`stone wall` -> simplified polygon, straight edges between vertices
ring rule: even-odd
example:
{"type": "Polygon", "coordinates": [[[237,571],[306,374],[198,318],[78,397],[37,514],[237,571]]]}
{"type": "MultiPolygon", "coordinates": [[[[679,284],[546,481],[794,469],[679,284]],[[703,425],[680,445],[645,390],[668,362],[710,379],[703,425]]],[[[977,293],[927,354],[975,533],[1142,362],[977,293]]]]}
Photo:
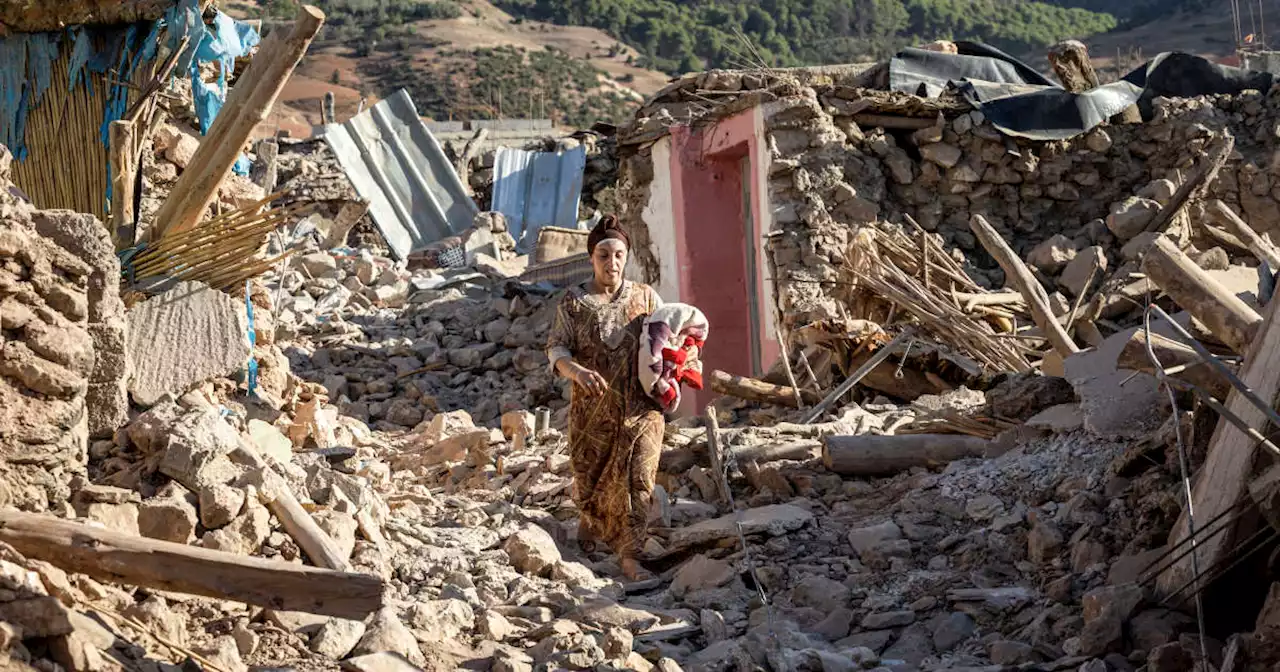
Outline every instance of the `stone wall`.
{"type": "MultiPolygon", "coordinates": [[[[771,154],[769,193],[775,220],[774,255],[780,270],[782,307],[790,321],[801,322],[841,314],[843,300],[838,282],[852,231],[875,220],[903,223],[908,215],[943,241],[981,284],[1002,286],[1004,275],[976,241],[967,224],[973,214],[983,214],[1024,258],[1034,259],[1046,284],[1071,299],[1078,290],[1085,265],[1102,264],[1099,279],[1127,270],[1140,245],[1127,245],[1172,193],[1217,133],[1234,135],[1236,150],[1210,189],[1260,231],[1280,235],[1280,161],[1272,157],[1280,142],[1280,93],[1247,92],[1241,95],[1157,101],[1154,119],[1140,125],[1105,125],[1071,140],[1047,142],[1007,137],[959,101],[932,101],[833,83],[817,83],[779,76],[755,91],[743,91],[723,107],[697,119],[672,117],[665,105],[687,112],[676,90],[646,107],[629,131],[632,138],[673,123],[709,124],[748,104],[763,105],[771,154]],[[888,103],[900,114],[903,108],[935,106],[944,122],[922,130],[888,130],[857,125],[855,115],[877,112],[888,103]]],[[[648,199],[652,173],[645,145],[639,143],[623,154],[619,190],[625,221],[646,241],[641,211],[648,199]]],[[[716,81],[742,88],[744,78],[704,77],[695,84],[701,98],[716,81]]],[[[653,282],[660,271],[644,253],[636,254],[653,282]]],[[[1200,221],[1201,202],[1190,207],[1191,221],[1200,221]]],[[[1215,243],[1192,238],[1201,251],[1215,243]]]]}
{"type": "Polygon", "coordinates": [[[123,352],[123,307],[118,292],[119,267],[106,231],[94,217],[67,212],[36,210],[9,193],[7,174],[9,154],[0,146],[0,503],[42,511],[68,501],[74,481],[84,475],[89,434],[109,435],[127,419],[127,404],[123,394],[127,370],[123,352]]]}

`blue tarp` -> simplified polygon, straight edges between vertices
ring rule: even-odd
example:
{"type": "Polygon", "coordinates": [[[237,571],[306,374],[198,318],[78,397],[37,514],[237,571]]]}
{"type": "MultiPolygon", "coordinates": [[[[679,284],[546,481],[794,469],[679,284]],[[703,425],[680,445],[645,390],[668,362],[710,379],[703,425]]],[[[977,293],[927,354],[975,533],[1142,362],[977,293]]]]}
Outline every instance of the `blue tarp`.
{"type": "MultiPolygon", "coordinates": [[[[85,86],[91,96],[103,95],[102,143],[109,144],[109,126],[127,111],[129,90],[127,84],[141,64],[156,61],[161,31],[165,31],[169,48],[176,49],[184,38],[191,38],[174,72],[191,77],[196,109],[202,133],[207,132],[225,100],[227,75],[231,72],[236,58],[246,55],[260,41],[257,32],[249,25],[216,11],[212,27],[204,25],[197,0],[179,0],[161,20],[118,26],[73,26],[56,32],[13,34],[0,40],[0,140],[20,162],[29,154],[25,139],[27,114],[40,102],[52,83],[52,64],[64,53],[69,53],[67,89],[85,86]],[[200,63],[218,62],[219,74],[216,85],[205,84],[199,76],[200,63]],[[109,73],[113,75],[106,91],[94,92],[89,75],[109,73]]],[[[248,160],[242,156],[235,166],[238,173],[248,174],[248,160]]]]}

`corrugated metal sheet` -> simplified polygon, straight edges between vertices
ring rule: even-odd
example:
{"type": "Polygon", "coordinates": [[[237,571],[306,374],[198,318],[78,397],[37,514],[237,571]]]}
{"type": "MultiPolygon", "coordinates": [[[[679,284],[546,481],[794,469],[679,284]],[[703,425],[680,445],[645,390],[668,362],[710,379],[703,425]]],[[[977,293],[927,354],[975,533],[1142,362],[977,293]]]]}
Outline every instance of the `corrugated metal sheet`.
{"type": "Polygon", "coordinates": [[[537,232],[544,226],[556,226],[566,228],[577,228],[577,217],[586,156],[585,148],[580,146],[572,150],[559,152],[534,152],[505,148],[499,150],[495,159],[492,208],[506,215],[509,233],[516,239],[519,251],[526,253],[531,251],[537,239],[537,232]]]}
{"type": "Polygon", "coordinates": [[[402,259],[438,240],[461,233],[470,227],[478,210],[437,141],[421,119],[408,93],[402,89],[343,124],[331,124],[326,127],[325,136],[360,196],[370,202],[370,214],[396,257],[402,259]]]}

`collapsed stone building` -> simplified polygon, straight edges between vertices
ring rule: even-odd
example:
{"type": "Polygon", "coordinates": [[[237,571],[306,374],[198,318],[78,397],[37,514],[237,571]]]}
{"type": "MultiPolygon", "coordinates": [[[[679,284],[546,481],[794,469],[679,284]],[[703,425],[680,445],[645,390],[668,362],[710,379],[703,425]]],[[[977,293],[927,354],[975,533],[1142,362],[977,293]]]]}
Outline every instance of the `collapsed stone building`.
{"type": "MultiPolygon", "coordinates": [[[[470,255],[467,267],[434,267],[384,256],[359,196],[318,140],[241,142],[256,170],[213,182],[198,210],[262,214],[256,203],[280,184],[288,192],[248,234],[254,273],[139,282],[137,256],[121,263],[107,229],[95,216],[37,208],[12,194],[0,163],[0,648],[16,669],[599,670],[1116,670],[1271,670],[1280,638],[1280,601],[1270,548],[1241,541],[1276,517],[1267,473],[1210,408],[1183,391],[1167,397],[1149,366],[1121,359],[1152,287],[1148,250],[1167,239],[1214,283],[1252,279],[1233,309],[1262,347],[1213,342],[1251,387],[1273,391],[1280,377],[1261,377],[1275,344],[1272,303],[1252,259],[1263,247],[1211,222],[1216,198],[1264,234],[1280,226],[1271,180],[1280,94],[1272,90],[1154,101],[1147,122],[1109,122],[1063,140],[1031,140],[1004,132],[963,98],[887,92],[884,66],[696,74],[673,83],[615,137],[592,150],[589,207],[618,210],[633,233],[636,273],[666,298],[701,305],[716,327],[705,361],[713,382],[669,422],[645,553],[658,578],[628,586],[610,554],[579,552],[564,420],[568,390],[550,375],[542,348],[564,274],[528,277],[526,260],[470,255]],[[1238,569],[1214,574],[1201,632],[1193,603],[1151,591],[1160,563],[1183,548],[1184,463],[1210,489],[1217,473],[1236,473],[1226,503],[1247,509],[1232,543],[1201,542],[1238,569]],[[1046,291],[1045,305],[1092,348],[1052,358],[1009,288],[1018,285],[979,237],[975,215],[991,223],[1046,291]],[[893,266],[922,253],[916,296],[881,292],[866,264],[893,266]],[[932,319],[910,301],[948,294],[954,304],[932,319]],[[797,343],[831,351],[826,360],[794,358],[797,343]],[[1178,198],[1197,177],[1208,178],[1183,210],[1178,198]],[[1151,225],[1176,212],[1163,236],[1151,225]],[[836,387],[861,367],[867,378],[836,387]]],[[[207,170],[208,144],[178,111],[140,143],[137,231],[165,243],[160,212],[207,170]]],[[[470,234],[507,249],[501,216],[481,212],[470,234]]],[[[1241,398],[1219,379],[1204,384],[1240,414],[1241,398]]],[[[1179,376],[1204,383],[1204,369],[1188,358],[1179,376]]],[[[471,169],[480,200],[487,180],[483,157],[471,169]]],[[[1188,327],[1221,341],[1223,320],[1198,325],[1188,327]]],[[[1169,285],[1164,307],[1184,301],[1186,287],[1169,285]]]]}

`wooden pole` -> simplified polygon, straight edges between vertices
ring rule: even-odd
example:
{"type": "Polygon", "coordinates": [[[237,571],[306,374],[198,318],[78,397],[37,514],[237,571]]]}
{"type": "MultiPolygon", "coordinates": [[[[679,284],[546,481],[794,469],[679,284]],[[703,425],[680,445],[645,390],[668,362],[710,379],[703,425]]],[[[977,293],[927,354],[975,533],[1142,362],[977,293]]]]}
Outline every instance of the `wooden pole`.
{"type": "Polygon", "coordinates": [[[216,196],[219,184],[228,177],[246,142],[256,126],[265,120],[288,79],[324,21],[324,13],[311,5],[303,5],[300,10],[291,32],[277,31],[268,36],[260,50],[229,95],[223,108],[192,158],[189,168],[183,172],[171,193],[156,215],[156,225],[161,235],[167,230],[182,231],[195,226],[216,196]]]}
{"type": "Polygon", "coordinates": [[[1237,353],[1246,352],[1256,336],[1263,321],[1261,316],[1241,299],[1211,277],[1166,237],[1160,237],[1149,247],[1141,265],[1143,271],[1151,281],[1168,295],[1181,307],[1206,326],[1213,335],[1237,353]]]}
{"type": "Polygon", "coordinates": [[[134,200],[138,156],[135,150],[135,123],[127,121],[119,120],[111,123],[109,127],[110,161],[112,173],[112,193],[111,202],[114,237],[118,248],[122,246],[122,242],[129,236],[135,221],[134,200]]]}
{"type": "Polygon", "coordinates": [[[333,91],[326,91],[323,101],[322,117],[324,124],[333,124],[336,120],[335,108],[336,104],[336,97],[333,91]]]}
{"type": "Polygon", "coordinates": [[[302,506],[284,480],[275,474],[259,453],[256,446],[246,439],[242,439],[239,446],[240,453],[246,456],[247,461],[258,470],[262,477],[259,489],[259,498],[280,521],[285,530],[316,566],[339,571],[350,571],[348,560],[329,536],[302,506]]]}
{"type": "MultiPolygon", "coordinates": [[[[1193,348],[1153,332],[1151,338],[1151,349],[1170,376],[1193,384],[1219,399],[1224,398],[1231,390],[1230,382],[1211,368],[1193,348]]],[[[1140,329],[1126,341],[1116,363],[1117,368],[1156,374],[1156,370],[1149,357],[1145,333],[1140,329]]]]}
{"type": "Polygon", "coordinates": [[[797,384],[789,359],[789,346],[782,333],[781,327],[775,327],[775,336],[780,346],[780,354],[783,367],[788,383],[794,392],[797,408],[803,409],[804,405],[799,386],[797,384]]]}
{"type": "Polygon", "coordinates": [[[846,476],[888,476],[916,467],[929,467],[942,465],[958,459],[983,456],[989,451],[992,441],[974,436],[955,434],[915,434],[891,436],[858,436],[834,435],[823,438],[823,462],[832,472],[846,476]]]}
{"type": "Polygon", "coordinates": [[[1085,45],[1077,40],[1066,40],[1055,45],[1048,51],[1048,60],[1066,90],[1077,93],[1096,88],[1100,83],[1085,45]]]}
{"type": "Polygon", "coordinates": [[[704,420],[707,436],[708,451],[712,480],[717,498],[717,505],[728,505],[727,478],[724,472],[723,461],[723,447],[720,440],[718,423],[715,406],[707,405],[704,412],[704,420]]]}
{"type": "MultiPolygon", "coordinates": [[[[1233,555],[1235,540],[1230,533],[1205,535],[1202,528],[1247,495],[1258,449],[1256,433],[1269,434],[1267,415],[1239,391],[1233,389],[1227,400],[1226,409],[1256,431],[1245,432],[1224,417],[1220,418],[1210,442],[1205,462],[1198,474],[1192,494],[1193,510],[1196,524],[1197,564],[1202,571],[1233,555]]],[[[1272,301],[1267,308],[1265,319],[1252,343],[1247,349],[1240,377],[1247,388],[1264,400],[1273,400],[1280,389],[1280,321],[1276,316],[1280,301],[1272,301]]],[[[1192,559],[1189,554],[1158,577],[1157,592],[1167,596],[1193,579],[1192,559]]],[[[1169,538],[1170,548],[1190,538],[1190,526],[1184,512],[1169,538]]],[[[1193,594],[1184,590],[1183,595],[1193,594]]]]}
{"type": "Polygon", "coordinates": [[[1224,135],[1211,143],[1197,163],[1193,173],[1186,178],[1168,202],[1144,229],[1148,232],[1163,232],[1194,194],[1204,191],[1213,181],[1224,164],[1234,150],[1234,136],[1224,135]]]}
{"type": "Polygon", "coordinates": [[[983,216],[975,213],[970,220],[971,228],[982,245],[1005,271],[1007,280],[1021,293],[1030,309],[1035,322],[1059,354],[1065,357],[1080,351],[1056,319],[1049,305],[1047,293],[1027,267],[983,216]]]}
{"type": "Polygon", "coordinates": [[[802,424],[811,423],[825,413],[847,393],[873,370],[886,360],[896,346],[906,341],[912,333],[909,327],[902,332],[889,343],[885,345],[850,375],[835,389],[813,408],[808,411],[802,420],[802,424]]]}
{"type": "Polygon", "coordinates": [[[711,372],[711,388],[714,392],[753,401],[789,407],[798,408],[797,398],[809,399],[811,403],[818,401],[817,395],[809,391],[797,391],[793,388],[769,383],[753,378],[731,374],[717,370],[711,372]]]}
{"type": "Polygon", "coordinates": [[[1256,233],[1251,227],[1228,206],[1220,200],[1214,199],[1209,202],[1206,208],[1206,213],[1226,227],[1229,233],[1234,234],[1246,248],[1250,252],[1261,261],[1265,261],[1273,271],[1280,270],[1280,251],[1270,241],[1256,233]]]}
{"type": "Polygon", "coordinates": [[[234,601],[272,609],[320,614],[347,619],[362,619],[382,607],[384,584],[377,577],[303,566],[134,536],[45,515],[0,511],[0,540],[30,559],[45,561],[67,572],[83,573],[99,580],[234,601]]]}

